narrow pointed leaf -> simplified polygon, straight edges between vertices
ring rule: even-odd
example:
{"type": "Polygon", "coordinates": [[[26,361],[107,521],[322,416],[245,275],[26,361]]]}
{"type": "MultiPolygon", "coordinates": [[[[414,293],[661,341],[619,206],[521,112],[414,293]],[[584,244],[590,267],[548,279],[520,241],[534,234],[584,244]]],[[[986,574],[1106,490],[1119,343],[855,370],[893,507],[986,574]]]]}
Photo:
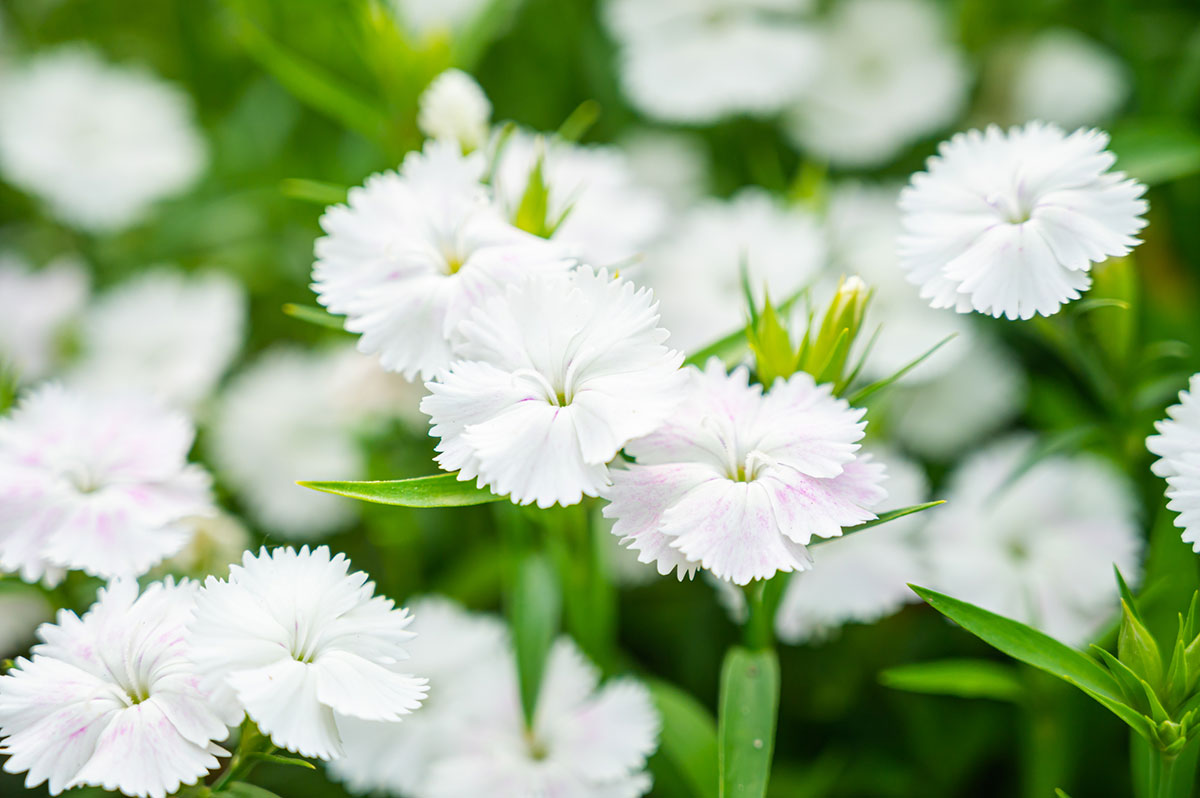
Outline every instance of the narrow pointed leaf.
{"type": "Polygon", "coordinates": [[[305,322],[324,327],[344,331],[343,321],[341,317],[332,314],[323,308],[316,306],[287,303],[282,306],[284,314],[305,322]]]}
{"type": "Polygon", "coordinates": [[[692,794],[701,798],[718,798],[718,756],[716,724],[709,711],[695,698],[671,684],[660,680],[649,682],[649,688],[662,720],[662,730],[660,736],[660,749],[688,782],[692,794]]]}
{"type": "MultiPolygon", "coordinates": [[[[938,500],[914,505],[882,513],[875,519],[853,527],[845,528],[841,537],[890,522],[906,516],[921,512],[945,504],[945,500],[938,500]]],[[[840,538],[823,538],[812,541],[809,545],[813,546],[840,538]]]]}
{"type": "Polygon", "coordinates": [[[1145,698],[1140,677],[1104,648],[1093,644],[1090,649],[1103,661],[1118,684],[1127,703],[1140,711],[1145,707],[1145,698]]]}
{"type": "Polygon", "coordinates": [[[955,338],[958,334],[951,334],[944,338],[924,353],[900,369],[890,376],[870,384],[853,393],[848,399],[850,405],[857,405],[873,394],[889,386],[911,371],[931,356],[949,341],[955,338]]]}
{"type": "Polygon", "coordinates": [[[1024,685],[1013,667],[985,660],[965,659],[949,659],[937,661],[922,662],[894,667],[882,672],[879,677],[880,683],[890,688],[912,692],[970,698],[986,698],[1003,701],[1018,701],[1024,692],[1024,685]]]}
{"type": "Polygon", "coordinates": [[[421,508],[469,506],[499,501],[505,498],[478,487],[472,482],[458,480],[456,473],[443,474],[399,480],[330,482],[326,481],[298,482],[301,486],[319,491],[380,504],[421,508]]]}
{"type": "Polygon", "coordinates": [[[311,770],[316,770],[315,765],[308,761],[294,756],[287,756],[258,752],[254,752],[246,758],[269,763],[311,770]]]}
{"type": "Polygon", "coordinates": [[[779,664],[775,653],[772,649],[751,650],[737,645],[727,652],[722,668],[719,706],[718,741],[719,798],[764,798],[767,792],[773,752],[779,700],[779,664]]]}
{"type": "Polygon", "coordinates": [[[527,554],[518,565],[515,583],[511,598],[510,615],[517,664],[522,707],[527,724],[532,724],[547,658],[559,631],[562,600],[557,577],[552,566],[543,554],[527,554]]]}
{"type": "Polygon", "coordinates": [[[232,798],[281,798],[278,794],[252,784],[244,782],[234,782],[214,794],[228,797],[232,798]]]}
{"type": "Polygon", "coordinates": [[[573,110],[558,128],[557,135],[566,141],[573,142],[578,142],[583,136],[595,123],[600,116],[601,108],[599,103],[590,99],[584,101],[573,110]]]}
{"type": "Polygon", "coordinates": [[[345,186],[314,180],[293,178],[283,180],[280,185],[281,194],[290,198],[310,202],[324,206],[329,206],[346,202],[348,190],[345,186]]]}

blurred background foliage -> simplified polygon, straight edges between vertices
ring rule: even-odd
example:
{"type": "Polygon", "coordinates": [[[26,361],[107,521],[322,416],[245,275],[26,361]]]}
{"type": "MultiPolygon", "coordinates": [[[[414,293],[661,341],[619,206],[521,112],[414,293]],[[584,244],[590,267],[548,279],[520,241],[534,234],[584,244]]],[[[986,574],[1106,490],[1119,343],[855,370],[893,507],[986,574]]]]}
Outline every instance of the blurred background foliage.
{"type": "MultiPolygon", "coordinates": [[[[585,100],[597,101],[601,113],[583,140],[609,142],[648,124],[621,98],[614,65],[614,49],[590,0],[497,0],[481,23],[456,40],[405,41],[383,6],[367,0],[2,0],[6,44],[19,56],[65,42],[88,41],[114,61],[144,64],[190,93],[211,148],[209,169],[194,191],[161,204],[151,222],[111,237],[93,238],[57,224],[21,193],[0,185],[0,243],[39,263],[66,250],[84,255],[100,288],[156,262],[224,270],[246,285],[252,306],[245,360],[279,340],[310,344],[341,335],[286,316],[283,303],[312,304],[307,286],[322,204],[417,146],[416,97],[432,77],[451,64],[473,73],[495,106],[494,118],[553,131],[585,100]]],[[[783,695],[772,796],[975,796],[1048,795],[1044,785],[1071,784],[1074,797],[1123,794],[1129,781],[1128,734],[1099,708],[1064,685],[1022,668],[1026,689],[1016,701],[975,700],[892,691],[879,683],[879,672],[903,663],[948,657],[998,657],[920,604],[872,626],[850,625],[831,641],[781,649],[783,695]]],[[[959,0],[943,3],[960,41],[977,68],[973,110],[960,126],[990,121],[1004,91],[1005,43],[1047,27],[1067,26],[1084,32],[1119,55],[1131,69],[1133,95],[1112,130],[1122,167],[1160,180],[1150,189],[1151,222],[1135,258],[1143,297],[1101,277],[1098,288],[1135,302],[1132,314],[1099,309],[1082,321],[1108,336],[1177,341],[1200,352],[1197,294],[1200,263],[1200,6],[1193,0],[959,0]]],[[[360,524],[327,541],[370,572],[384,593],[398,598],[439,591],[478,609],[499,608],[504,565],[488,507],[411,510],[364,505],[360,524]]],[[[739,635],[706,582],[665,579],[620,591],[620,644],[633,668],[673,682],[713,706],[722,652],[739,635]]],[[[1145,584],[1185,597],[1197,586],[1196,560],[1172,527],[1142,441],[1191,370],[1176,363],[1161,368],[1122,412],[1119,465],[1138,478],[1153,544],[1145,584]]],[[[1031,376],[1031,395],[1019,423],[1050,436],[1113,423],[1093,389],[1023,326],[977,318],[1013,347],[1031,376]]],[[[723,197],[750,183],[786,194],[802,170],[801,158],[770,121],[742,118],[690,130],[710,157],[710,192],[723,197]]],[[[370,439],[370,477],[394,478],[431,472],[432,443],[419,433],[396,423],[370,439]]],[[[255,780],[284,796],[337,796],[345,793],[319,773],[264,766],[255,780]]],[[[922,140],[873,176],[905,180],[932,153],[939,137],[922,140]]],[[[687,788],[660,755],[652,763],[658,796],[687,796],[687,788]]],[[[1153,624],[1170,626],[1177,602],[1163,599],[1153,624]]],[[[19,777],[3,776],[0,794],[21,794],[19,777]]]]}

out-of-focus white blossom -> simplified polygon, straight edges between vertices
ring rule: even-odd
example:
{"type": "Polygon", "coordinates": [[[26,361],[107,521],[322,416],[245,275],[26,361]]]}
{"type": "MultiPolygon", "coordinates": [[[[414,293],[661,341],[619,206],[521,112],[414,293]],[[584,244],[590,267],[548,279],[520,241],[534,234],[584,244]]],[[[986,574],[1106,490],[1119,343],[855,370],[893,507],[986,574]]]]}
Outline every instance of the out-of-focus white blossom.
{"type": "Polygon", "coordinates": [[[63,257],[53,260],[40,270],[32,270],[22,259],[9,255],[0,255],[0,366],[15,370],[15,375],[22,383],[30,383],[44,377],[61,364],[64,332],[82,308],[87,298],[90,280],[83,266],[75,258],[63,257]]]}
{"type": "Polygon", "coordinates": [[[899,243],[900,267],[934,307],[953,307],[962,312],[976,311],[998,317],[1029,319],[1036,314],[1051,315],[1090,286],[1091,264],[1127,254],[1140,242],[1135,236],[1145,225],[1145,186],[1111,169],[1116,157],[1105,149],[1109,136],[1097,130],[1079,130],[1068,135],[1056,126],[1035,122],[1005,131],[996,126],[957,134],[939,147],[939,154],[927,160],[927,171],[915,174],[901,196],[904,232],[899,243]]]}
{"type": "Polygon", "coordinates": [[[1021,55],[1011,85],[1011,114],[1017,121],[1038,120],[1056,123],[1068,129],[1108,121],[1130,94],[1130,80],[1127,68],[1117,56],[1077,31],[1066,29],[1048,29],[1038,33],[1021,55]]]}
{"type": "Polygon", "coordinates": [[[26,646],[34,640],[35,629],[42,623],[52,619],[53,609],[48,600],[36,589],[14,589],[10,586],[0,592],[0,658],[6,659],[15,657],[24,650],[26,646]]]}
{"type": "Polygon", "coordinates": [[[469,27],[495,0],[390,0],[390,4],[402,28],[414,36],[423,39],[454,35],[469,27]]]}
{"type": "Polygon", "coordinates": [[[97,602],[81,617],[63,609],[54,624],[43,625],[31,659],[19,658],[15,668],[0,679],[0,753],[8,754],[5,771],[26,774],[27,788],[46,783],[52,796],[76,786],[92,785],[131,796],[161,798],[203,778],[228,753],[214,743],[224,739],[238,714],[231,704],[199,686],[196,670],[190,660],[186,628],[192,614],[198,586],[194,583],[153,582],[139,597],[136,580],[121,578],[101,590],[97,602]]]}
{"type": "Polygon", "coordinates": [[[707,192],[709,180],[709,156],[703,140],[693,134],[646,128],[633,130],[620,138],[619,144],[624,153],[630,169],[640,182],[657,190],[673,206],[684,207],[697,201],[707,192]]]}
{"type": "Polygon", "coordinates": [[[1176,513],[1175,525],[1183,529],[1182,541],[1193,544],[1193,550],[1200,553],[1200,408],[1194,396],[1200,389],[1200,375],[1193,375],[1186,390],[1179,392],[1179,403],[1167,409],[1167,418],[1157,422],[1155,426],[1158,434],[1147,438],[1147,448],[1160,457],[1152,466],[1153,472],[1167,480],[1168,509],[1176,513]]]}
{"type": "Polygon", "coordinates": [[[459,328],[464,342],[456,349],[459,358],[439,380],[428,384],[431,393],[420,406],[431,418],[431,435],[439,438],[437,462],[444,468],[521,504],[569,505],[598,494],[609,482],[608,464],[628,441],[651,432],[668,417],[682,397],[681,354],[667,348],[650,291],[585,267],[568,276],[532,278],[487,303],[459,328]]]}
{"type": "Polygon", "coordinates": [[[417,708],[426,694],[426,680],[409,674],[405,665],[411,616],[388,599],[374,595],[375,586],[364,572],[349,572],[350,563],[343,554],[332,556],[325,545],[310,551],[306,545],[298,552],[290,547],[245,554],[241,565],[231,565],[227,581],[209,576],[198,597],[191,627],[192,658],[204,686],[222,699],[234,701],[276,745],[302,755],[329,760],[343,755],[339,719],[397,722],[417,708]]]}
{"type": "Polygon", "coordinates": [[[139,222],[155,201],[186,189],[198,177],[206,162],[206,147],[194,123],[188,95],[142,69],[108,64],[89,48],[66,46],[43,54],[7,73],[0,89],[0,173],[7,181],[41,199],[53,216],[72,226],[91,232],[116,231],[139,222]]]}
{"type": "Polygon", "coordinates": [[[1118,589],[1112,575],[1114,563],[1132,585],[1139,581],[1141,542],[1135,497],[1129,484],[1113,466],[1090,455],[1051,455],[1018,474],[1033,442],[1021,437],[1004,440],[970,456],[954,471],[945,495],[947,504],[930,513],[925,533],[932,570],[930,588],[1036,627],[1071,645],[1084,645],[1119,612],[1118,589]]]}
{"type": "Polygon", "coordinates": [[[97,395],[72,392],[50,383],[26,394],[0,423],[0,567],[28,581],[60,579],[65,570],[78,570],[104,578],[139,575],[186,545],[193,531],[185,519],[213,513],[209,474],[186,461],[195,433],[189,419],[140,394],[97,395]]]}
{"type": "Polygon", "coordinates": [[[192,533],[188,544],[176,554],[162,562],[156,571],[175,572],[194,577],[217,573],[226,574],[229,565],[240,560],[250,543],[250,533],[237,518],[223,511],[210,516],[196,516],[182,521],[191,527],[192,533]]]}
{"type": "Polygon", "coordinates": [[[603,8],[605,23],[618,44],[618,65],[624,94],[644,115],[661,120],[694,124],[710,123],[729,115],[767,115],[775,113],[794,100],[815,75],[822,55],[819,37],[806,16],[812,4],[806,0],[608,0],[603,8]]]}
{"type": "Polygon", "coordinates": [[[215,271],[188,276],[169,267],[145,271],[99,296],[83,316],[80,331],[81,356],[67,380],[90,389],[135,389],[159,395],[172,404],[192,410],[210,396],[243,343],[247,301],[239,282],[215,271]]]}
{"type": "Polygon", "coordinates": [[[468,152],[481,148],[487,139],[492,108],[490,102],[479,85],[472,76],[458,69],[449,69],[436,77],[421,95],[419,100],[418,127],[427,137],[454,142],[468,152]]]}

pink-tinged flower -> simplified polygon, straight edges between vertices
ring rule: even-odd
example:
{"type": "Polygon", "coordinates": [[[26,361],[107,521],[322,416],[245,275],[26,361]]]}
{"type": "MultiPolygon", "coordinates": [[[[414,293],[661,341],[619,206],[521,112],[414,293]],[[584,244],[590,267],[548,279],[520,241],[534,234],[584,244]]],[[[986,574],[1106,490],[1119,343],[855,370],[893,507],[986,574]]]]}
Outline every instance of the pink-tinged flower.
{"type": "Polygon", "coordinates": [[[1050,315],[1089,287],[1092,264],[1128,254],[1140,241],[1134,237],[1145,225],[1145,186],[1111,169],[1116,157],[1105,149],[1109,137],[1101,131],[1080,129],[1068,135],[1054,125],[1033,122],[1004,131],[995,126],[958,134],[940,146],[938,155],[929,159],[926,172],[915,174],[900,198],[904,232],[899,241],[900,266],[934,307],[952,307],[963,313],[973,310],[999,317],[1029,319],[1036,314],[1050,315]]]}
{"type": "Polygon", "coordinates": [[[165,558],[179,551],[192,536],[191,517],[213,514],[209,474],[186,460],[195,432],[188,418],[140,395],[92,395],[68,391],[57,385],[46,385],[27,394],[7,418],[0,419],[0,567],[30,581],[60,578],[64,570],[78,570],[105,578],[140,575],[165,558]]]}
{"type": "Polygon", "coordinates": [[[776,382],[766,394],[759,385],[750,385],[748,370],[744,366],[727,375],[720,361],[713,358],[703,372],[690,368],[689,398],[658,430],[624,447],[636,462],[613,470],[605,516],[616,520],[612,531],[665,574],[676,568],[681,579],[701,567],[737,585],[812,566],[806,544],[814,537],[840,537],[843,528],[876,518],[869,508],[884,498],[882,465],[854,456],[865,430],[864,411],[832,396],[830,386],[818,386],[803,372],[776,382]]]}
{"type": "Polygon", "coordinates": [[[668,333],[660,328],[651,292],[585,267],[567,276],[535,277],[509,289],[505,296],[492,299],[460,327],[459,359],[438,381],[427,384],[431,392],[421,403],[421,410],[431,417],[431,435],[439,438],[437,462],[443,467],[522,504],[571,505],[585,496],[596,496],[609,483],[609,463],[627,442],[650,432],[666,419],[682,398],[681,354],[664,345],[668,333]]]}
{"type": "Polygon", "coordinates": [[[207,687],[235,701],[276,745],[299,754],[329,760],[343,755],[339,717],[394,722],[416,709],[424,698],[426,679],[411,676],[403,666],[411,616],[383,596],[374,596],[374,585],[363,572],[349,573],[349,562],[342,553],[332,557],[327,546],[313,550],[285,548],[244,554],[242,565],[231,565],[228,581],[209,576],[198,598],[192,632],[192,657],[207,687]]]}
{"type": "Polygon", "coordinates": [[[27,772],[27,788],[46,783],[52,796],[76,786],[91,785],[133,796],[163,798],[185,784],[193,784],[218,765],[217,757],[228,754],[214,743],[225,738],[239,713],[232,706],[204,690],[187,655],[186,627],[193,610],[198,586],[194,583],[153,582],[139,597],[136,581],[120,579],[101,590],[98,600],[82,618],[69,611],[60,611],[56,624],[43,625],[31,659],[20,658],[11,673],[0,678],[0,752],[9,756],[4,768],[9,773],[27,772]]]}

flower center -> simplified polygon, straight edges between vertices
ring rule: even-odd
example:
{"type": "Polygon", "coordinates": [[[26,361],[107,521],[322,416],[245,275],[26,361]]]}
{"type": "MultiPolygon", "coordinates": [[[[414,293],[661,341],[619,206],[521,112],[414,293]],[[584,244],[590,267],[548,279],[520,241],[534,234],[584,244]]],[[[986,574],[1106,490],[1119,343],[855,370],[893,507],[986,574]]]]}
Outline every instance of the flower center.
{"type": "Polygon", "coordinates": [[[63,469],[62,474],[73,487],[82,494],[89,494],[98,491],[103,485],[101,478],[94,468],[81,460],[75,459],[67,463],[63,469]]]}
{"type": "Polygon", "coordinates": [[[536,369],[520,369],[513,372],[513,376],[533,383],[547,403],[557,407],[565,407],[571,404],[574,393],[570,384],[570,376],[563,380],[564,385],[560,386],[536,369]]]}
{"type": "Polygon", "coordinates": [[[985,198],[986,203],[993,208],[1003,221],[1009,224],[1018,225],[1027,222],[1031,219],[1035,204],[1033,198],[1028,196],[1023,184],[1019,184],[1009,191],[995,192],[985,198]]]}
{"type": "Polygon", "coordinates": [[[745,453],[735,425],[728,420],[708,417],[701,423],[715,437],[717,445],[714,453],[723,465],[728,479],[738,482],[753,482],[765,467],[774,461],[763,452],[755,448],[745,453]]]}

